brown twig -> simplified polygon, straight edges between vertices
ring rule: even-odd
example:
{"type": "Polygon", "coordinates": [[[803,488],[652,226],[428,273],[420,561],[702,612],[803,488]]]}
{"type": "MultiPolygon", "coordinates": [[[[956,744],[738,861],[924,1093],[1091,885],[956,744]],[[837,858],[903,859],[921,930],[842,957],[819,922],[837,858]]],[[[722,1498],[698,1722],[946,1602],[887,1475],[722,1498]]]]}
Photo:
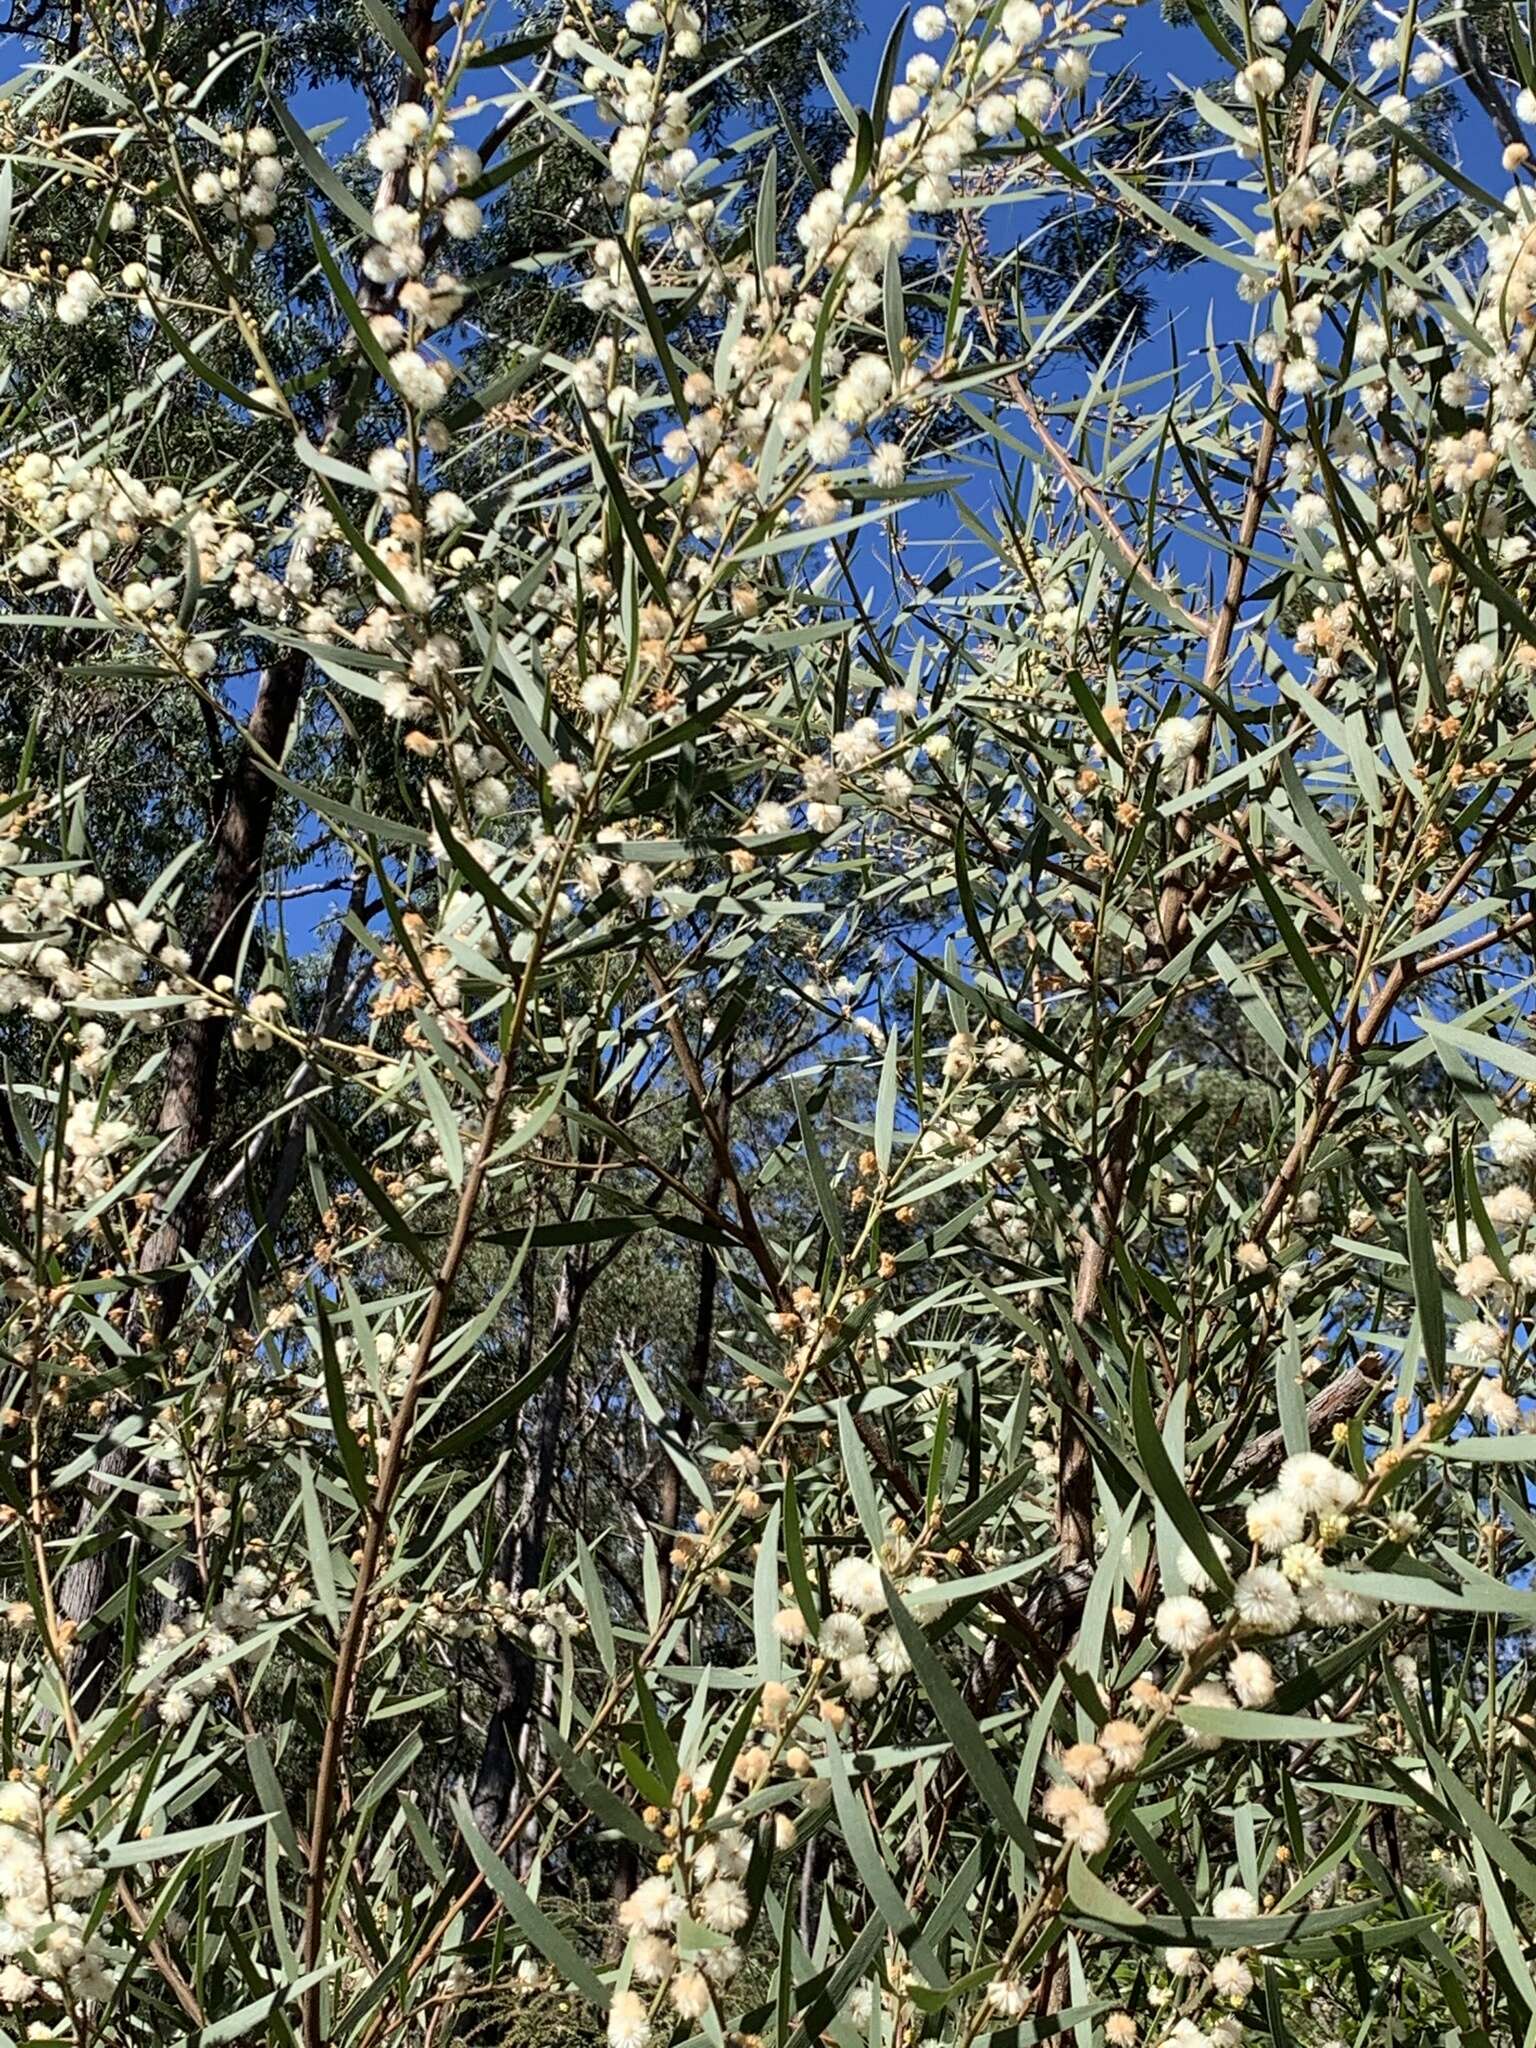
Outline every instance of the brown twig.
{"type": "MultiPolygon", "coordinates": [[[[1335,1423],[1353,1418],[1367,1410],[1381,1389],[1380,1356],[1372,1353],[1314,1396],[1305,1408],[1309,1441],[1315,1442],[1326,1436],[1335,1423]]],[[[1255,1485],[1268,1478],[1284,1458],[1287,1448],[1283,1430],[1276,1429],[1252,1441],[1228,1468],[1222,1483],[1240,1487],[1255,1485]]]]}

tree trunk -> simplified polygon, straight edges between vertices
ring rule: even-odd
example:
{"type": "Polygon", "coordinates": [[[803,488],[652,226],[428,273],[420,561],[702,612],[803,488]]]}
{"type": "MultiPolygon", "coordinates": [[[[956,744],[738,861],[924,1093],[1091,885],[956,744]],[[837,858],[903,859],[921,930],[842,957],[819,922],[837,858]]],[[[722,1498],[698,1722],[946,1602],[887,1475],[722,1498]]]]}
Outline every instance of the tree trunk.
{"type": "MultiPolygon", "coordinates": [[[[232,774],[214,841],[214,877],[201,933],[193,955],[193,972],[203,984],[237,972],[256,900],[277,786],[265,766],[282,758],[299,704],[307,659],[299,650],[284,650],[262,675],[244,744],[232,774]]],[[[171,1140],[163,1161],[169,1176],[209,1146],[217,1117],[220,1058],[231,1020],[223,1013],[186,1023],[173,1037],[156,1129],[171,1140]]],[[[140,1257],[140,1273],[155,1285],[154,1336],[165,1344],[185,1304],[188,1276],[178,1267],[182,1252],[197,1250],[208,1222],[206,1163],[175,1208],[161,1213],[140,1257]]]]}
{"type": "MultiPolygon", "coordinates": [[[[300,1106],[291,1115],[262,1210],[260,1227],[246,1255],[232,1316],[236,1328],[249,1329],[254,1326],[257,1292],[264,1267],[277,1259],[275,1235],[296,1189],[304,1158],[308,1106],[300,1106]]],[[[351,969],[357,942],[353,930],[344,924],[334,948],[314,1028],[316,1038],[327,1036],[352,997],[351,969]]],[[[371,874],[361,866],[354,872],[347,913],[361,923],[371,874]]],[[[305,1059],[296,1070],[289,1089],[295,1096],[304,1092],[317,1071],[313,1062],[305,1059]]],[[[253,1167],[256,1154],[246,1164],[253,1167]]]]}
{"type": "MultiPolygon", "coordinates": [[[[718,1257],[712,1245],[704,1244],[700,1252],[698,1292],[686,1384],[690,1396],[701,1400],[707,1386],[719,1276],[718,1257]]],[[[672,1544],[679,1525],[681,1506],[681,1479],[675,1463],[664,1456],[658,1481],[660,1573],[664,1595],[670,1592],[673,1572],[672,1544]]],[[[687,1447],[695,1426],[695,1411],[688,1401],[679,1401],[675,1435],[680,1446],[687,1447]]],[[[715,1168],[706,1185],[706,1198],[711,1209],[718,1209],[723,1189],[722,1174],[715,1168]]]]}
{"type": "MultiPolygon", "coordinates": [[[[261,677],[245,743],[233,770],[213,842],[214,868],[209,898],[193,957],[193,971],[204,984],[237,969],[254,908],[277,786],[261,764],[281,759],[298,710],[307,657],[285,649],[261,677]]],[[[156,1130],[171,1139],[162,1162],[168,1179],[210,1145],[217,1115],[220,1057],[229,1026],[226,1016],[186,1021],[172,1036],[156,1130]]],[[[78,1632],[69,1675],[77,1709],[87,1717],[95,1706],[115,1645],[114,1631],[88,1627],[127,1579],[125,1546],[108,1540],[64,1569],[56,1592],[58,1614],[78,1632]]],[[[137,1317],[142,1336],[160,1348],[167,1344],[185,1304],[189,1276],[178,1266],[183,1252],[196,1253],[208,1222],[206,1163],[175,1209],[160,1214],[139,1258],[140,1278],[155,1289],[154,1309],[137,1317]]],[[[115,1445],[103,1454],[96,1477],[87,1481],[78,1527],[82,1537],[113,1510],[114,1487],[99,1482],[121,1480],[133,1470],[138,1453],[115,1445]]]]}
{"type": "MultiPolygon", "coordinates": [[[[547,1380],[519,1418],[525,1457],[516,1499],[507,1518],[497,1552],[496,1575],[507,1587],[512,1601],[537,1583],[548,1537],[554,1487],[559,1468],[577,1326],[587,1276],[575,1249],[565,1252],[556,1283],[547,1347],[557,1352],[547,1380]]],[[[483,1835],[492,1840],[504,1829],[517,1779],[523,1741],[530,1723],[539,1665],[514,1637],[500,1635],[496,1644],[498,1686],[471,1795],[472,1812],[483,1835]]]]}

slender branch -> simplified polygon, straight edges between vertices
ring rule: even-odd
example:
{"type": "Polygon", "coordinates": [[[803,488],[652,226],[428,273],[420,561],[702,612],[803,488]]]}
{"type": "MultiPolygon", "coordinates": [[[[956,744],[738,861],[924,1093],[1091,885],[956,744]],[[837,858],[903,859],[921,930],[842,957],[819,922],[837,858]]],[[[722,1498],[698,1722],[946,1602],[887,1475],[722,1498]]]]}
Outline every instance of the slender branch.
{"type": "MultiPolygon", "coordinates": [[[[1008,372],[1002,381],[1010,397],[1023,413],[1040,444],[1081,507],[1101,531],[1131,583],[1144,582],[1155,587],[1145,550],[1130,540],[1104,494],[1048,428],[1042,407],[1017,372],[1008,372]]],[[[1001,347],[1001,326],[987,290],[979,246],[980,226],[977,214],[962,214],[960,232],[969,298],[995,351],[1001,347]]],[[[1205,638],[1210,625],[1168,593],[1159,590],[1158,599],[1178,624],[1196,637],[1205,638]]]]}

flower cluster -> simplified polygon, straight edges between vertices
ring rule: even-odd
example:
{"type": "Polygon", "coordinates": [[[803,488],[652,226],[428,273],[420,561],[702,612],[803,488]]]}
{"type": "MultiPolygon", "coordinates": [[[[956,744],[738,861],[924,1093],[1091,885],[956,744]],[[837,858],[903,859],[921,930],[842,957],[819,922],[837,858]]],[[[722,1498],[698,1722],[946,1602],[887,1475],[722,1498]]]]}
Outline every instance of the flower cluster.
{"type": "MultiPolygon", "coordinates": [[[[471,1584],[451,1591],[436,1588],[424,1597],[414,1611],[417,1624],[429,1635],[447,1640],[493,1642],[499,1635],[522,1643],[536,1655],[549,1657],[563,1643],[574,1642],[588,1627],[586,1615],[546,1587],[530,1587],[515,1596],[503,1581],[493,1579],[483,1592],[471,1584]]],[[[396,1604],[403,1609],[409,1604],[402,1598],[396,1604]]]]}
{"type": "MultiPolygon", "coordinates": [[[[108,1999],[116,1982],[117,1968],[106,1938],[108,1924],[94,1909],[105,1884],[98,1849],[87,1833],[64,1823],[63,1806],[51,1806],[38,1786],[24,1777],[14,1777],[0,1787],[0,2003],[13,2008],[37,2008],[40,2012],[108,1999]]],[[[42,2023],[35,2030],[45,2038],[53,2029],[42,2023]]]]}
{"type": "Polygon", "coordinates": [[[259,124],[246,130],[227,129],[218,137],[218,148],[225,161],[219,168],[206,168],[193,175],[189,191],[195,207],[247,232],[258,251],[271,250],[277,237],[272,221],[284,180],[284,168],[280,160],[276,136],[270,128],[259,124]]]}
{"type": "MultiPolygon", "coordinates": [[[[873,1701],[883,1685],[903,1678],[912,1670],[909,1652],[895,1624],[875,1627],[888,1605],[881,1565],[874,1559],[852,1555],[839,1558],[827,1578],[835,1609],[823,1617],[805,1616],[792,1587],[782,1589],[784,1604],[774,1618],[775,1635],[786,1648],[805,1650],[840,1697],[856,1707],[873,1701]]],[[[943,1600],[936,1597],[938,1582],[924,1573],[906,1574],[898,1581],[903,1603],[915,1603],[924,1619],[936,1621],[943,1613],[943,1600]]],[[[823,1717],[837,1702],[828,1695],[822,1702],[823,1717]]],[[[841,1720],[841,1709],[828,1718],[841,1720]]]]}
{"type": "Polygon", "coordinates": [[[670,1869],[642,1880],[618,1908],[618,1923],[629,1937],[630,1981],[647,1989],[616,1994],[609,2012],[608,2036],[612,2048],[646,2048],[653,2037],[651,2015],[663,2000],[681,2020],[697,2021],[712,2010],[717,1995],[732,1983],[746,1958],[733,1938],[745,1928],[752,1913],[744,1879],[751,1857],[751,1840],[727,1815],[715,1814],[713,1825],[700,1825],[710,1804],[706,1791],[680,1786],[679,1812],[684,1817],[678,1836],[688,1846],[670,1860],[670,1869]],[[679,1941],[679,1929],[691,1922],[686,1950],[679,1941]]]}
{"type": "Polygon", "coordinates": [[[296,1573],[275,1574],[266,1564],[251,1562],[238,1566],[205,1620],[168,1620],[140,1649],[134,1682],[135,1692],[155,1705],[160,1721],[169,1727],[183,1727],[191,1721],[199,1705],[230,1685],[241,1642],[262,1628],[308,1612],[312,1598],[296,1573]]]}

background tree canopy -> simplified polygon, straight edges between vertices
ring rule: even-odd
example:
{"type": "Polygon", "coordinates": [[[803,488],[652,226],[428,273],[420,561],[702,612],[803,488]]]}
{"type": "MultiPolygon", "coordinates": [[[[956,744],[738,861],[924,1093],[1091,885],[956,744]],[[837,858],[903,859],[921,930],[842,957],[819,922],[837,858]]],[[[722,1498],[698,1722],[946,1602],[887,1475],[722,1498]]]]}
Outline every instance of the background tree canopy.
{"type": "Polygon", "coordinates": [[[1536,2016],[1535,1594],[1536,1047],[1536,535],[1536,56],[1517,10],[1190,4],[1160,28],[1101,6],[953,0],[869,23],[849,1],[212,4],[15,4],[0,115],[0,1061],[0,1496],[0,2042],[812,2048],[1236,2048],[1435,2041],[1526,2048],[1536,2016]]]}

